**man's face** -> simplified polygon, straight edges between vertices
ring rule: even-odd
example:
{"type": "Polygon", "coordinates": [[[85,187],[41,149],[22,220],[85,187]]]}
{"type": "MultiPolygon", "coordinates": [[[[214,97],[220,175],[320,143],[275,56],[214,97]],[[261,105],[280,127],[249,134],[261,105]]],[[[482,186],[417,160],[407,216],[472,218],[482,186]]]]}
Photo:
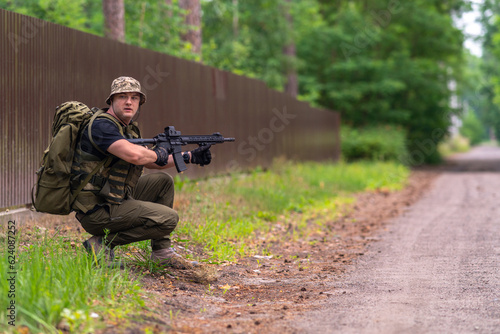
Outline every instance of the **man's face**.
{"type": "Polygon", "coordinates": [[[112,109],[116,116],[124,123],[129,124],[137,112],[141,98],[140,93],[128,92],[126,93],[121,93],[115,94],[112,98],[112,104],[111,102],[112,109]]]}

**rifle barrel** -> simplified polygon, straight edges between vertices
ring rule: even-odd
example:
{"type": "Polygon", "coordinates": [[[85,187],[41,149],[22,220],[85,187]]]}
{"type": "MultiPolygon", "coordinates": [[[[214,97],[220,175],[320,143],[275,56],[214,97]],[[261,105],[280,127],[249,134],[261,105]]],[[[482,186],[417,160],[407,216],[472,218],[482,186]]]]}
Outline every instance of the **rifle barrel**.
{"type": "MultiPolygon", "coordinates": [[[[193,136],[189,136],[171,137],[170,140],[173,145],[175,143],[183,145],[201,143],[209,143],[213,144],[227,142],[232,142],[236,139],[231,137],[230,138],[226,138],[219,136],[202,135],[198,136],[197,134],[193,136]]],[[[130,142],[134,144],[156,144],[157,142],[164,141],[161,139],[152,138],[150,139],[126,139],[130,142]]]]}
{"type": "Polygon", "coordinates": [[[130,142],[134,144],[140,144],[138,145],[145,144],[156,144],[157,141],[154,139],[126,139],[130,142]]]}

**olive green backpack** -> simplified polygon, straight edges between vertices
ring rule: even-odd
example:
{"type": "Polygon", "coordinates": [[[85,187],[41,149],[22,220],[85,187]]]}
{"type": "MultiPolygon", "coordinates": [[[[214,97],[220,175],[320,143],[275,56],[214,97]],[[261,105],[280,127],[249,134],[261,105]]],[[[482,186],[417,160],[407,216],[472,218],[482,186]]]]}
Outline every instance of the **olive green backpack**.
{"type": "Polygon", "coordinates": [[[76,190],[71,191],[71,170],[74,154],[81,132],[86,125],[94,120],[103,111],[96,108],[90,109],[83,103],[75,101],[70,101],[64,103],[57,107],[52,127],[52,138],[48,147],[44,152],[41,163],[40,169],[36,172],[37,176],[37,181],[32,190],[32,201],[33,205],[37,211],[54,214],[65,215],[69,214],[72,210],[72,205],[78,194],[94,175],[109,159],[105,159],[87,176],[76,190]]]}

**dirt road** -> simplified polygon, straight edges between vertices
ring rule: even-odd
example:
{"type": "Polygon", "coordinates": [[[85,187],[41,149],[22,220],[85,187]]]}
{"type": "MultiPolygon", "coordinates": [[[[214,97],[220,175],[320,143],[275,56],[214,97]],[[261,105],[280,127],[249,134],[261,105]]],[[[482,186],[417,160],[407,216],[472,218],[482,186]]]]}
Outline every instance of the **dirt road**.
{"type": "Polygon", "coordinates": [[[363,256],[358,259],[344,279],[331,283],[332,296],[323,310],[304,314],[288,323],[294,332],[320,333],[500,333],[500,148],[482,147],[468,153],[455,157],[451,166],[435,180],[433,187],[425,196],[402,215],[392,221],[380,237],[380,241],[371,244],[363,256]]]}

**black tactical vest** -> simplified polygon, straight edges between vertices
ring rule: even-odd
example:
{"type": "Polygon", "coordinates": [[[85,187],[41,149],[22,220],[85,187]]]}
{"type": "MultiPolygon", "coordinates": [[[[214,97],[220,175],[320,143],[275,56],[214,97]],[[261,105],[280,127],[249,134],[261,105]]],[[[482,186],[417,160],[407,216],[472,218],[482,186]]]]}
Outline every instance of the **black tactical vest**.
{"type": "MultiPolygon", "coordinates": [[[[96,205],[111,204],[120,204],[125,198],[131,198],[132,192],[139,178],[142,174],[143,166],[137,166],[120,159],[106,152],[104,152],[92,141],[91,130],[92,122],[82,131],[88,131],[90,140],[93,146],[98,150],[107,155],[105,162],[78,195],[73,205],[73,209],[84,213],[95,208],[96,205]]],[[[95,169],[102,161],[102,159],[92,154],[82,151],[81,146],[81,135],[80,140],[77,146],[72,166],[72,189],[77,189],[83,179],[95,169]]],[[[140,132],[135,121],[125,127],[111,115],[106,113],[102,113],[96,118],[105,118],[114,122],[120,130],[120,132],[126,139],[140,138],[140,132]]]]}

